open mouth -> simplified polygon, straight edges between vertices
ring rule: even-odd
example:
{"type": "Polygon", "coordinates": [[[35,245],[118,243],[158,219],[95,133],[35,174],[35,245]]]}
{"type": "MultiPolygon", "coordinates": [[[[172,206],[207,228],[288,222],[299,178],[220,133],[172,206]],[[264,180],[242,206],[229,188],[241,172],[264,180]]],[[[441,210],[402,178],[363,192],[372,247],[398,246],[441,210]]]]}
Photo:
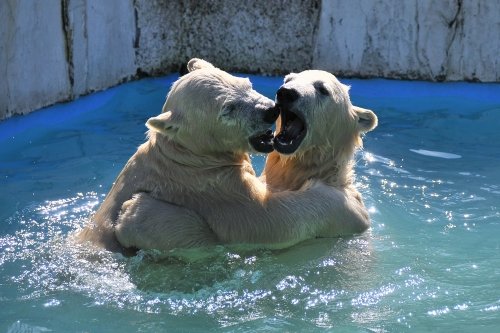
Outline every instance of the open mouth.
{"type": "Polygon", "coordinates": [[[273,132],[270,128],[264,133],[255,135],[249,138],[249,141],[251,145],[257,152],[264,153],[269,153],[273,151],[274,149],[273,145],[273,141],[274,137],[273,132]]]}
{"type": "Polygon", "coordinates": [[[278,133],[274,139],[274,149],[282,154],[291,154],[295,152],[299,147],[301,143],[305,137],[307,131],[306,124],[302,117],[292,111],[281,106],[280,109],[281,123],[281,127],[278,133]]]}

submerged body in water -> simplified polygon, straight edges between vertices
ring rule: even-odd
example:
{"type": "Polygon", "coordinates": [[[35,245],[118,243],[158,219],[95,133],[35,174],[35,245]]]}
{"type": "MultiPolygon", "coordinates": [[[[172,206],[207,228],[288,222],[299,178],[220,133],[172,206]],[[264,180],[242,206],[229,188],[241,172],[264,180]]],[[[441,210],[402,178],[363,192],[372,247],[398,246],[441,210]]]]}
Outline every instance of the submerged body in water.
{"type": "MultiPolygon", "coordinates": [[[[20,118],[14,118],[0,123],[0,300],[0,330],[64,331],[78,323],[83,331],[139,331],[177,330],[194,331],[278,330],[319,331],[330,328],[358,331],[384,330],[389,331],[494,331],[500,324],[500,284],[498,277],[500,239],[496,236],[500,223],[499,133],[500,89],[498,85],[468,84],[441,84],[376,80],[350,80],[352,102],[375,110],[382,121],[376,131],[370,134],[363,152],[357,155],[357,184],[372,215],[372,229],[365,234],[349,238],[311,240],[281,251],[235,249],[221,246],[202,251],[170,253],[144,251],[132,259],[108,252],[67,246],[67,235],[83,227],[89,215],[95,211],[126,161],[144,139],[144,122],[161,108],[167,88],[176,77],[171,76],[161,79],[148,79],[124,85],[20,118]]],[[[253,77],[254,89],[272,98],[283,79],[253,77]]],[[[263,158],[254,156],[253,163],[258,174],[263,170],[263,158]]]]}

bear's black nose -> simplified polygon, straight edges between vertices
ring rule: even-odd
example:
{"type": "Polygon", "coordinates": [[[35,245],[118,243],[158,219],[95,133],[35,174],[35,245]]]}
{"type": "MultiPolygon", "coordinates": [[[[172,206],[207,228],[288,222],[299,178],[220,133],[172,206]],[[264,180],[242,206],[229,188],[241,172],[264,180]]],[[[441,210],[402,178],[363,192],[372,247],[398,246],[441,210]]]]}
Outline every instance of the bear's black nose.
{"type": "Polygon", "coordinates": [[[276,107],[274,106],[270,108],[265,110],[264,112],[264,116],[263,120],[267,123],[272,124],[276,121],[280,113],[280,111],[278,107],[276,107]]]}
{"type": "Polygon", "coordinates": [[[299,95],[297,91],[294,89],[284,87],[280,87],[277,92],[276,97],[277,95],[277,102],[280,103],[289,103],[294,101],[298,99],[299,95]]]}

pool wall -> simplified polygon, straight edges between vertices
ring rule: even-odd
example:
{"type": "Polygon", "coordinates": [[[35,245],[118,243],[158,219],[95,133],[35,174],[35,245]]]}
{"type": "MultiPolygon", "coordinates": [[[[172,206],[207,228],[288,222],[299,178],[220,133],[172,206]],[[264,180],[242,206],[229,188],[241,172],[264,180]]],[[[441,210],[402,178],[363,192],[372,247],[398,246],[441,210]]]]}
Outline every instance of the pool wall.
{"type": "Polygon", "coordinates": [[[192,57],[204,57],[226,70],[265,74],[281,74],[313,67],[327,70],[344,77],[377,77],[442,81],[469,81],[500,82],[500,65],[498,55],[500,48],[500,2],[473,0],[407,0],[295,0],[257,1],[189,0],[179,1],[157,0],[47,0],[42,2],[26,0],[0,0],[0,119],[23,113],[146,75],[159,75],[178,70],[180,65],[192,57]]]}

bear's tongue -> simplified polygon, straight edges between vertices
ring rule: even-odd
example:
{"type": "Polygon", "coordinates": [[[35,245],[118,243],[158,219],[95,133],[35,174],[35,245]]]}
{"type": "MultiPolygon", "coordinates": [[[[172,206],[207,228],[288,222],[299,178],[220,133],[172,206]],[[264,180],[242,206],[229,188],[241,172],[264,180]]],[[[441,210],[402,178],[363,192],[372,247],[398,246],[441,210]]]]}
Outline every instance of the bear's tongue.
{"type": "Polygon", "coordinates": [[[279,138],[282,143],[290,143],[302,132],[304,128],[303,123],[300,119],[296,118],[292,121],[289,121],[282,130],[279,134],[279,138]]]}

